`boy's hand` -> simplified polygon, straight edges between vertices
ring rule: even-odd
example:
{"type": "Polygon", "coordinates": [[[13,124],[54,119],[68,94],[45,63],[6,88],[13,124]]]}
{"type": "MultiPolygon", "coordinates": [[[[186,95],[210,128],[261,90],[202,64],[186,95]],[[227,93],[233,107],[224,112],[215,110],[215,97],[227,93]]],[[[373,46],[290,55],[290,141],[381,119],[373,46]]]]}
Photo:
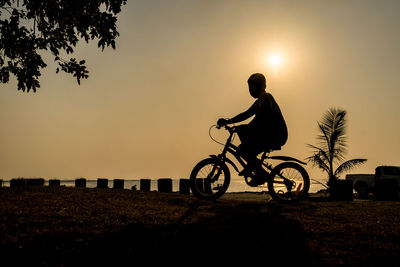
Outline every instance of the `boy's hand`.
{"type": "Polygon", "coordinates": [[[227,123],[228,125],[229,120],[222,118],[221,118],[217,121],[217,125],[221,127],[226,125],[227,123]]]}

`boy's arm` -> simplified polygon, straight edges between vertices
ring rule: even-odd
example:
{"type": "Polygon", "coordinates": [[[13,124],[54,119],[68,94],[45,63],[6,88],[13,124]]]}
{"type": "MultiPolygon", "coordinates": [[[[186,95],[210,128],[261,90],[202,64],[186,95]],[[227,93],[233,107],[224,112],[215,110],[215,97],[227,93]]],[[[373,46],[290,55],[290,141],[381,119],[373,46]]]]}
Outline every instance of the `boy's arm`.
{"type": "Polygon", "coordinates": [[[254,115],[255,115],[255,110],[254,103],[248,110],[244,112],[239,114],[232,118],[227,120],[227,122],[228,124],[240,122],[245,120],[249,118],[254,115]]]}

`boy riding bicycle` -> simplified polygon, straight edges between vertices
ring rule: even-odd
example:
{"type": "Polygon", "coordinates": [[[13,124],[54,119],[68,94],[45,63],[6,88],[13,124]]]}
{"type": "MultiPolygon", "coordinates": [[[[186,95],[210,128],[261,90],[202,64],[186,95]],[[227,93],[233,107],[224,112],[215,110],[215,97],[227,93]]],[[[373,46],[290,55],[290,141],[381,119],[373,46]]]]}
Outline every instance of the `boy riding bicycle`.
{"type": "Polygon", "coordinates": [[[278,105],[271,94],[266,92],[266,80],[264,74],[256,73],[250,76],[248,80],[249,91],[251,96],[257,100],[253,104],[248,110],[230,119],[220,118],[217,123],[221,127],[227,124],[231,124],[243,121],[255,115],[250,123],[237,126],[236,129],[241,142],[239,146],[240,152],[247,161],[247,167],[238,175],[250,176],[252,171],[257,167],[257,155],[266,150],[277,150],[286,143],[288,137],[288,133],[286,124],[280,109],[278,105]]]}

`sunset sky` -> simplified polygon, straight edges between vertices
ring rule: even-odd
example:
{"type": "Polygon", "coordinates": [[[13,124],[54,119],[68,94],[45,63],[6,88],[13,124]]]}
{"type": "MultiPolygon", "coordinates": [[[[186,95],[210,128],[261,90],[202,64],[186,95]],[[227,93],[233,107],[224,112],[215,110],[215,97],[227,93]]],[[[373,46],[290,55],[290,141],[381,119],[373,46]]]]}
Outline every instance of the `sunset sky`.
{"type": "MultiPolygon", "coordinates": [[[[45,55],[48,65],[40,79],[41,87],[36,94],[17,91],[16,79],[7,84],[0,84],[0,180],[18,177],[36,177],[66,179],[82,177],[93,179],[100,177],[134,179],[148,177],[154,178],[169,177],[175,178],[188,177],[191,170],[198,161],[222,149],[208,137],[208,128],[221,117],[231,117],[248,108],[255,100],[248,94],[247,79],[255,71],[267,75],[267,89],[279,104],[288,125],[289,137],[287,144],[272,155],[288,155],[304,160],[311,152],[307,144],[316,144],[317,122],[330,107],[344,108],[348,113],[348,159],[359,157],[369,159],[364,166],[356,169],[351,173],[373,173],[377,165],[400,165],[400,0],[276,1],[181,0],[137,1],[129,0],[119,17],[118,25],[120,34],[115,51],[110,48],[101,53],[95,42],[88,45],[81,43],[74,57],[86,60],[91,76],[79,86],[74,78],[64,73],[57,74],[51,57],[45,55]]],[[[320,170],[307,166],[312,178],[322,181],[325,177],[320,170]]],[[[222,130],[214,135],[222,141],[228,135],[222,130]]]]}

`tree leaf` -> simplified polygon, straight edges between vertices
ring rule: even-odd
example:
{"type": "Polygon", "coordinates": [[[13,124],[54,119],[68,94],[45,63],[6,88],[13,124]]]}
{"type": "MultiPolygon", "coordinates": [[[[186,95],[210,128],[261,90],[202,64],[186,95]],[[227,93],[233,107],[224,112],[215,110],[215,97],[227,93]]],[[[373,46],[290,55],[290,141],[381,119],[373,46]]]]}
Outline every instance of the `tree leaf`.
{"type": "Polygon", "coordinates": [[[352,170],[354,168],[357,166],[364,164],[367,160],[368,159],[353,159],[342,163],[336,170],[334,173],[335,173],[335,176],[339,177],[343,172],[352,170]]]}
{"type": "Polygon", "coordinates": [[[47,66],[39,55],[41,51],[49,50],[55,56],[53,61],[61,61],[60,68],[55,69],[57,74],[61,70],[76,76],[79,85],[80,79],[88,77],[84,59],[74,64],[59,57],[60,53],[72,54],[80,39],[87,41],[97,39],[99,48],[103,51],[106,45],[115,49],[115,38],[120,35],[117,30],[117,14],[121,12],[121,7],[126,4],[126,0],[71,1],[63,1],[45,0],[37,1],[27,0],[21,5],[15,5],[15,1],[0,1],[0,13],[5,6],[10,11],[11,17],[0,17],[1,44],[6,44],[7,52],[0,59],[0,68],[4,66],[4,62],[8,62],[8,69],[1,69],[0,78],[1,82],[8,83],[10,74],[16,76],[18,90],[35,92],[40,86],[38,79],[43,68],[47,66]],[[36,25],[30,29],[23,25],[36,25]],[[102,7],[103,5],[110,6],[105,11],[102,7]]]}

